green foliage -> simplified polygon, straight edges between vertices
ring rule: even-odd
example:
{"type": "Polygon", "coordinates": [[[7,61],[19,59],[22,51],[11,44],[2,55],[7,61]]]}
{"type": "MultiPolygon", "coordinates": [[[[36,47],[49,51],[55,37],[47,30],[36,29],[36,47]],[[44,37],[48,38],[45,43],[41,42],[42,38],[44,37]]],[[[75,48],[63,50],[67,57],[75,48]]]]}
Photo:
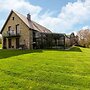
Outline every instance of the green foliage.
{"type": "Polygon", "coordinates": [[[2,38],[0,36],[0,44],[2,44],[2,38]]]}
{"type": "Polygon", "coordinates": [[[0,44],[0,48],[2,48],[2,44],[0,44]]]}
{"type": "Polygon", "coordinates": [[[81,48],[77,47],[74,47],[67,51],[51,50],[13,50],[0,50],[0,90],[90,90],[90,53],[90,49],[81,48]]]}

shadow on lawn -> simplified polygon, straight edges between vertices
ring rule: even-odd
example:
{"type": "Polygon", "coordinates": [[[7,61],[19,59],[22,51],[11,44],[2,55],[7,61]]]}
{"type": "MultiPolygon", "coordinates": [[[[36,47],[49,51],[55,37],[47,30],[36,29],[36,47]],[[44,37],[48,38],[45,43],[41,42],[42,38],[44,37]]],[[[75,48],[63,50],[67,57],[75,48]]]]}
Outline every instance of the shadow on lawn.
{"type": "Polygon", "coordinates": [[[45,50],[56,51],[66,51],[69,52],[67,51],[76,52],[81,52],[83,51],[79,48],[81,47],[74,46],[66,49],[47,49],[45,50]]]}
{"type": "MultiPolygon", "coordinates": [[[[25,54],[34,53],[42,53],[44,51],[42,50],[7,50],[1,49],[0,52],[0,59],[11,57],[25,54]]],[[[78,47],[72,47],[70,48],[65,50],[63,49],[45,49],[43,50],[56,51],[66,51],[69,52],[67,51],[78,52],[82,52],[80,48],[78,47]]]]}
{"type": "Polygon", "coordinates": [[[79,52],[83,52],[82,51],[80,48],[81,47],[74,46],[66,50],[67,51],[79,52]]]}
{"type": "Polygon", "coordinates": [[[2,59],[15,56],[26,54],[33,53],[42,53],[42,50],[7,50],[1,49],[0,52],[0,59],[2,59]]]}

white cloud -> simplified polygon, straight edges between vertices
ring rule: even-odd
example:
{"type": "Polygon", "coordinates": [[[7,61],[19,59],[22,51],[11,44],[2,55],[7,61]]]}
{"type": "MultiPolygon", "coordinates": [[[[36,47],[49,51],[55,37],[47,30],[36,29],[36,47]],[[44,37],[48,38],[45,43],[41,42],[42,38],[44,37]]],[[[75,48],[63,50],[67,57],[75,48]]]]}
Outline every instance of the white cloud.
{"type": "Polygon", "coordinates": [[[50,28],[54,29],[54,31],[59,32],[69,32],[67,31],[72,30],[73,32],[73,28],[75,31],[75,28],[76,30],[75,25],[81,24],[85,24],[84,23],[90,20],[89,17],[90,19],[90,0],[85,0],[85,2],[83,2],[80,0],[78,1],[73,3],[69,3],[65,6],[64,6],[59,14],[56,18],[52,17],[46,17],[46,19],[44,15],[44,18],[41,19],[40,23],[44,24],[44,25],[49,27],[50,28]]]}
{"type": "Polygon", "coordinates": [[[43,9],[39,6],[35,6],[30,3],[25,1],[26,0],[10,0],[12,1],[8,0],[3,0],[5,1],[0,1],[0,11],[3,10],[9,10],[10,11],[12,9],[20,11],[23,11],[24,13],[29,12],[32,14],[37,14],[43,9]]]}
{"type": "MultiPolygon", "coordinates": [[[[0,0],[0,26],[4,25],[3,24],[2,22],[4,18],[5,19],[7,18],[3,17],[9,15],[8,14],[11,10],[12,9],[21,13],[25,15],[28,13],[31,13],[33,19],[38,19],[38,16],[42,9],[40,6],[35,6],[28,2],[25,1],[27,0],[10,0],[12,1],[8,0],[0,0]],[[4,13],[4,16],[3,15],[4,13]],[[6,14],[6,15],[5,16],[5,14],[6,14]],[[2,17],[1,18],[1,16],[2,16],[2,17]]],[[[0,28],[2,28],[1,26],[0,28]]],[[[4,22],[5,22],[5,21],[4,20],[4,22]]]]}
{"type": "Polygon", "coordinates": [[[83,26],[82,28],[83,30],[88,29],[90,28],[89,26],[83,26]]]}
{"type": "Polygon", "coordinates": [[[63,32],[67,32],[68,33],[72,31],[73,33],[76,29],[76,27],[75,26],[79,24],[84,24],[89,21],[90,21],[90,0],[77,0],[77,2],[71,3],[69,2],[66,6],[62,7],[62,8],[57,16],[58,17],[53,17],[53,13],[55,12],[47,11],[43,14],[41,15],[38,13],[42,12],[43,8],[39,6],[35,6],[30,3],[25,1],[26,0],[3,0],[5,1],[0,1],[0,11],[8,10],[9,12],[12,9],[16,10],[20,12],[25,15],[26,14],[29,12],[32,14],[32,19],[45,26],[51,30],[53,30],[55,32],[59,32],[59,33],[63,32]]]}

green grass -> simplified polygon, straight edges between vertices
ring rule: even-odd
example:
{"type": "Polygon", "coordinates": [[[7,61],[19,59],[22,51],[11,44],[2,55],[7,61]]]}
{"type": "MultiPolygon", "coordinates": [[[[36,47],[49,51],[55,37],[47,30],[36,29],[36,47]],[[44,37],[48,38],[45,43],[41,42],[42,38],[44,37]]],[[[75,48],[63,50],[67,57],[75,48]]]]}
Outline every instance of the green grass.
{"type": "Polygon", "coordinates": [[[2,44],[0,44],[0,48],[2,48],[2,44]]]}
{"type": "Polygon", "coordinates": [[[0,90],[90,90],[90,49],[81,48],[77,47],[74,47],[69,50],[65,51],[53,50],[36,50],[32,51],[28,50],[0,50],[0,90]]]}

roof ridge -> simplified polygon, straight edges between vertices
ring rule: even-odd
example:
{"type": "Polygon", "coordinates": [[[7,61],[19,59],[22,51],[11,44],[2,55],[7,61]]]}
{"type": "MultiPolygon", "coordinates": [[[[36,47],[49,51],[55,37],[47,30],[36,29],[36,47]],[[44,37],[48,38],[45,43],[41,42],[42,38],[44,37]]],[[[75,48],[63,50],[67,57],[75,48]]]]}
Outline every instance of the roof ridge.
{"type": "Polygon", "coordinates": [[[11,11],[4,25],[3,24],[3,28],[1,30],[1,34],[3,30],[8,21],[12,14],[13,13],[15,13],[23,22],[23,23],[27,25],[27,27],[33,30],[35,30],[41,32],[51,33],[51,31],[45,27],[39,24],[34,21],[30,20],[30,22],[27,18],[27,17],[22,14],[17,12],[18,11],[12,10],[11,11]]]}
{"type": "MultiPolygon", "coordinates": [[[[28,21],[30,25],[31,24],[32,29],[34,29],[34,26],[38,29],[38,31],[40,31],[40,32],[45,32],[47,30],[48,32],[51,32],[51,31],[45,27],[32,20],[32,19],[31,22],[30,21],[28,21]],[[44,28],[45,30],[41,30],[40,27],[44,28]],[[32,25],[32,24],[34,24],[32,25]],[[38,27],[38,26],[40,26],[38,27]],[[34,25],[34,26],[33,26],[34,25]]],[[[16,14],[19,14],[20,15],[27,19],[25,16],[20,13],[19,13],[15,11],[16,12],[16,14]]]]}
{"type": "Polygon", "coordinates": [[[36,23],[33,23],[35,27],[39,29],[41,31],[39,27],[34,24],[36,23]]]}

